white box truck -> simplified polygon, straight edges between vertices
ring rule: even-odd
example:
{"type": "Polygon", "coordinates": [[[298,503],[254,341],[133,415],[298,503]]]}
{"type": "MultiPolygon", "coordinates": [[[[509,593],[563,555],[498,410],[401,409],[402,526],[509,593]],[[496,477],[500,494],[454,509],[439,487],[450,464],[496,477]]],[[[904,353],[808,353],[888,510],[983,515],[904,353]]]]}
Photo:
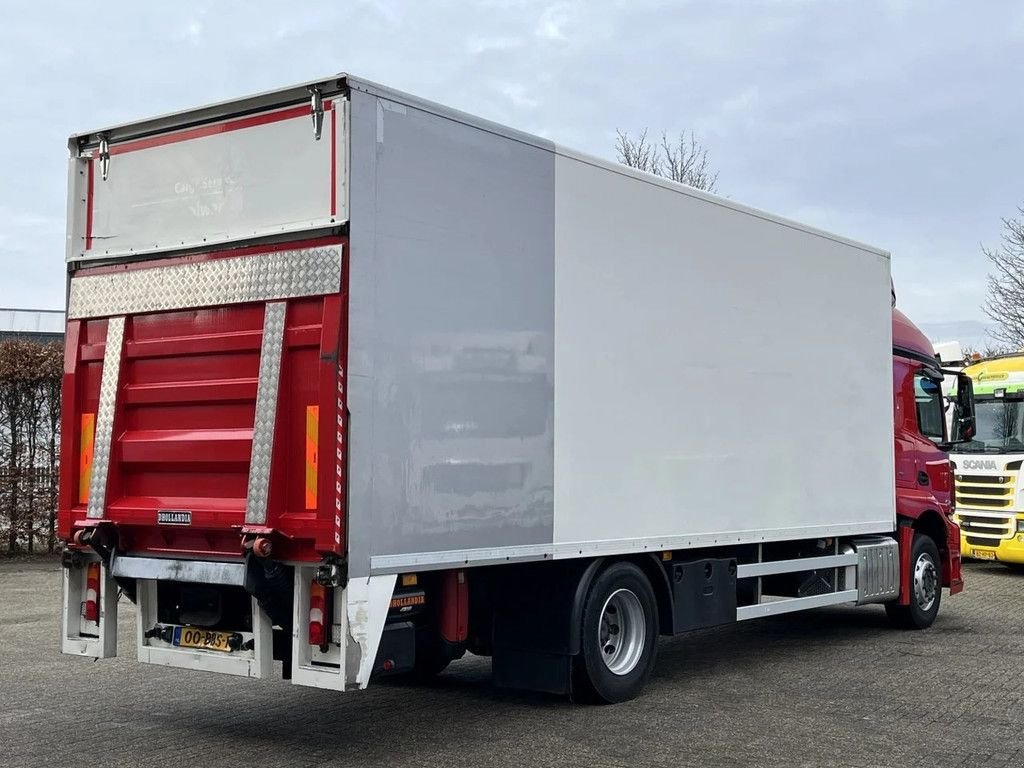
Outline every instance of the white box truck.
{"type": "MultiPolygon", "coordinates": [[[[658,635],[830,604],[884,603],[901,623],[924,627],[934,619],[943,585],[959,590],[959,555],[943,503],[898,514],[894,480],[893,341],[888,254],[876,249],[636,171],[347,75],[340,75],[281,90],[71,137],[67,255],[69,288],[59,523],[66,541],[62,649],[98,658],[116,654],[117,590],[135,605],[139,661],[254,677],[270,676],[276,659],[293,683],[341,690],[362,689],[377,674],[434,674],[465,652],[492,655],[496,683],[611,702],[636,696],[651,670],[658,635]]],[[[931,370],[926,355],[905,351],[908,370],[931,370]]],[[[929,471],[949,472],[937,448],[929,471]]]]}

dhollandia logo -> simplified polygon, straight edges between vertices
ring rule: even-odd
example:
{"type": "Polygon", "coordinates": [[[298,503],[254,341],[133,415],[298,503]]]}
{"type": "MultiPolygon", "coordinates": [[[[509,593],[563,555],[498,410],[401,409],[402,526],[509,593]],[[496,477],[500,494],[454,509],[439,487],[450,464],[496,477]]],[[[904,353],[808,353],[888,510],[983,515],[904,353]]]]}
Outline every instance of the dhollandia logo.
{"type": "Polygon", "coordinates": [[[967,459],[962,461],[962,465],[964,469],[971,470],[983,469],[988,470],[996,470],[999,468],[997,462],[992,459],[967,459]]]}
{"type": "Polygon", "coordinates": [[[191,525],[192,521],[192,515],[191,511],[181,510],[159,510],[157,513],[157,523],[163,525],[191,525]]]}

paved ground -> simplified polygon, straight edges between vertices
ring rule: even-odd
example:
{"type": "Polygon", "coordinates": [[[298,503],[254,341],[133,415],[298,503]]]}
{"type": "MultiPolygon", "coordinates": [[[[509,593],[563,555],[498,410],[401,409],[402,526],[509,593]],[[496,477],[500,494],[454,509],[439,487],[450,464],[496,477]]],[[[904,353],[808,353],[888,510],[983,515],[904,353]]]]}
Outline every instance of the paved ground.
{"type": "Polygon", "coordinates": [[[766,619],[662,641],[656,674],[642,699],[614,707],[577,707],[550,697],[507,693],[490,688],[488,660],[471,657],[452,666],[432,688],[379,685],[364,693],[342,695],[294,687],[284,682],[257,682],[135,664],[132,618],[123,610],[120,659],[97,662],[59,656],[56,646],[60,572],[56,563],[0,563],[0,765],[19,766],[307,766],[549,766],[1024,766],[1024,577],[993,565],[968,565],[966,593],[945,602],[937,624],[928,632],[906,633],[888,629],[881,608],[827,609],[796,617],[766,619]]]}

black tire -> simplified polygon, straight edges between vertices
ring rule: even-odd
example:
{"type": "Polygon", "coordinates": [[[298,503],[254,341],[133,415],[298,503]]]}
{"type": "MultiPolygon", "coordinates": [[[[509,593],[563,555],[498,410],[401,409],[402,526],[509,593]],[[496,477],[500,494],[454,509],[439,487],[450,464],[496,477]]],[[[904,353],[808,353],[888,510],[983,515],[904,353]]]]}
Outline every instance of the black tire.
{"type": "Polygon", "coordinates": [[[632,563],[618,562],[610,565],[597,575],[589,589],[582,613],[581,653],[574,659],[573,699],[593,703],[618,703],[632,699],[640,694],[654,666],[659,630],[656,598],[648,579],[641,569],[632,563]],[[642,623],[643,637],[639,639],[634,632],[642,623]],[[615,636],[622,638],[619,644],[614,643],[615,636]]]}
{"type": "Polygon", "coordinates": [[[886,610],[889,620],[898,628],[915,630],[926,629],[932,625],[938,613],[942,596],[941,575],[942,571],[938,547],[932,538],[917,532],[913,537],[910,562],[910,601],[908,605],[886,604],[886,610]]]}

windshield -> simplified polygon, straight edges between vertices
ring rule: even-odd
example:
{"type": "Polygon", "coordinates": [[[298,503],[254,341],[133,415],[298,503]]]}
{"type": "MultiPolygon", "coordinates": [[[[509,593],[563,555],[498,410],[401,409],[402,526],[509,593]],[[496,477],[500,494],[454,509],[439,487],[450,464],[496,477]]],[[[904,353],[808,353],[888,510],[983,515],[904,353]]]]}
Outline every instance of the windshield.
{"type": "Polygon", "coordinates": [[[986,453],[1003,453],[1024,451],[1024,400],[1013,400],[997,399],[995,400],[979,400],[975,402],[976,420],[976,434],[972,440],[957,447],[957,452],[986,453]]]}

